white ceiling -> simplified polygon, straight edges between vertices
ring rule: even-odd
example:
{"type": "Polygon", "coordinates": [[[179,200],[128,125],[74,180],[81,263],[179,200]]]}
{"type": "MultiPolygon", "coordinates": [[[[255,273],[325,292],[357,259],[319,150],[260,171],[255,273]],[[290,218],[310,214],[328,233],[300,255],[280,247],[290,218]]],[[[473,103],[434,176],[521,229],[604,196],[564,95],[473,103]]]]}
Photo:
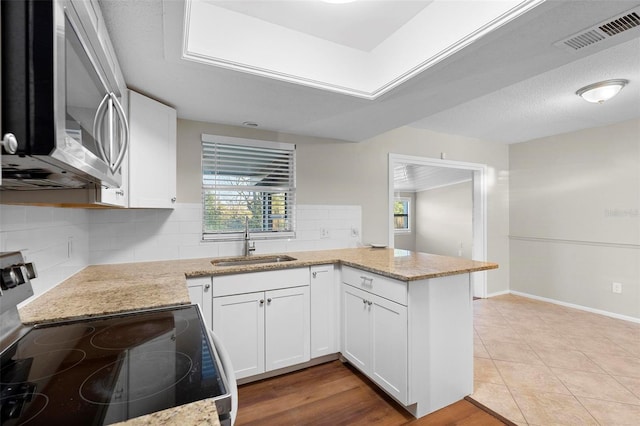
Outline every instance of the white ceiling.
{"type": "Polygon", "coordinates": [[[362,1],[345,4],[333,4],[320,1],[232,1],[210,1],[214,5],[284,27],[349,47],[367,52],[372,50],[425,8],[433,0],[395,0],[392,5],[387,1],[362,1]]]}
{"type": "MultiPolygon", "coordinates": [[[[554,43],[593,25],[640,5],[640,0],[549,0],[487,34],[374,100],[363,99],[228,69],[182,60],[182,34],[179,28],[185,13],[182,0],[137,0],[133,1],[101,0],[101,5],[127,84],[132,88],[176,107],[180,118],[234,125],[250,120],[267,130],[351,141],[361,141],[400,126],[411,125],[448,133],[509,143],[621,121],[640,116],[640,70],[639,27],[575,52],[559,49],[554,43]],[[608,77],[629,79],[630,83],[618,97],[602,105],[588,104],[573,94],[579,87],[608,77]]],[[[349,35],[348,17],[335,18],[337,8],[350,5],[320,5],[313,1],[215,2],[247,20],[260,20],[306,37],[323,38],[352,49],[375,49],[430,4],[392,1],[373,1],[370,19],[359,15],[351,28],[360,28],[349,35]],[[388,22],[379,23],[384,7],[392,7],[388,22]],[[338,20],[340,24],[328,33],[330,23],[338,20]],[[273,14],[278,8],[291,13],[273,14]]],[[[217,39],[232,47],[239,40],[231,34],[217,39]]],[[[443,0],[461,8],[461,17],[468,3],[462,0],[443,0]]],[[[261,34],[247,33],[245,41],[260,40],[261,34]]],[[[241,20],[235,29],[244,29],[241,20]]]]}
{"type": "Polygon", "coordinates": [[[412,164],[396,164],[394,168],[394,191],[407,192],[416,192],[428,190],[465,182],[471,181],[473,173],[471,170],[467,170],[448,167],[442,167],[412,164]]]}

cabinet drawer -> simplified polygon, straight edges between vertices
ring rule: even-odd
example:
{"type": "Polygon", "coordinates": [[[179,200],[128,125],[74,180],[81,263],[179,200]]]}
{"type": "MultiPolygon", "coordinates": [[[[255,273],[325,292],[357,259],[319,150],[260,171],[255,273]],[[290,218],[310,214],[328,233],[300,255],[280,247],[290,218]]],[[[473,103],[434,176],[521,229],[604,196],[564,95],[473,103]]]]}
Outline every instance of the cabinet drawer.
{"type": "Polygon", "coordinates": [[[309,267],[303,268],[263,271],[225,275],[219,275],[213,276],[212,285],[212,296],[215,297],[269,290],[303,286],[310,286],[309,267]]]}
{"type": "Polygon", "coordinates": [[[342,266],[342,281],[347,284],[382,297],[393,301],[402,305],[407,306],[407,283],[369,272],[347,266],[342,266]]]}

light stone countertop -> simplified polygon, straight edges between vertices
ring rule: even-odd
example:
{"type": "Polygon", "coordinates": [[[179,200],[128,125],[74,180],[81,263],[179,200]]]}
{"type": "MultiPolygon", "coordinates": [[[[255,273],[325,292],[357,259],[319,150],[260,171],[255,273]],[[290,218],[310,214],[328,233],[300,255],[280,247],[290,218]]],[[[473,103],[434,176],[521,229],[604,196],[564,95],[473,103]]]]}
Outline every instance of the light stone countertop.
{"type": "Polygon", "coordinates": [[[210,426],[220,426],[220,423],[214,401],[211,398],[202,400],[156,412],[113,424],[111,426],[178,426],[187,425],[210,426]]]}
{"type": "MultiPolygon", "coordinates": [[[[477,271],[496,269],[497,264],[443,256],[381,248],[359,248],[289,253],[286,254],[298,260],[288,262],[238,266],[214,266],[209,258],[89,266],[20,309],[20,316],[24,324],[30,324],[80,318],[191,303],[186,284],[186,278],[255,272],[259,271],[292,268],[333,263],[351,266],[404,281],[411,281],[477,271]]],[[[187,424],[219,425],[215,405],[212,400],[206,399],[132,419],[118,424],[130,426],[187,424]]],[[[257,254],[254,258],[264,257],[257,254]]]]}
{"type": "MultiPolygon", "coordinates": [[[[236,266],[214,266],[211,262],[212,258],[161,261],[89,266],[20,309],[20,316],[24,324],[29,324],[92,317],[100,315],[171,306],[191,303],[186,285],[186,277],[213,276],[292,268],[333,263],[351,266],[403,281],[411,281],[477,271],[495,269],[499,266],[494,263],[480,262],[467,259],[383,248],[343,249],[286,253],[298,260],[286,262],[236,266]]],[[[254,258],[264,257],[255,254],[254,258]]]]}

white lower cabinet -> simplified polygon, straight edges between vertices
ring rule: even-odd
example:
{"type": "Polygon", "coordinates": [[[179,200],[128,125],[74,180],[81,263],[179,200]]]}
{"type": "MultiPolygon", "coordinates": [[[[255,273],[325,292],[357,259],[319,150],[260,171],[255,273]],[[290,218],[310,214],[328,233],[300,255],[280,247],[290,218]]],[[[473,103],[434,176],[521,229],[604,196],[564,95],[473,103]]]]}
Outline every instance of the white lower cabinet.
{"type": "Polygon", "coordinates": [[[402,403],[408,404],[408,338],[407,307],[376,295],[343,283],[342,288],[342,355],[392,396],[402,403]]]}
{"type": "Polygon", "coordinates": [[[238,379],[305,362],[310,359],[310,345],[309,286],[296,287],[217,297],[213,297],[213,330],[223,342],[229,354],[238,379]]]}
{"type": "Polygon", "coordinates": [[[265,338],[264,323],[265,325],[264,303],[265,297],[264,292],[250,293],[213,298],[213,331],[221,339],[231,359],[235,374],[238,379],[265,372],[264,342],[265,338]]]}
{"type": "Polygon", "coordinates": [[[334,264],[311,266],[310,269],[311,334],[311,359],[326,355],[334,354],[339,351],[338,346],[339,327],[338,329],[339,305],[339,282],[336,278],[334,264]]]}
{"type": "Polygon", "coordinates": [[[192,278],[187,279],[187,285],[190,299],[192,303],[199,305],[202,313],[204,322],[208,329],[211,329],[212,314],[211,285],[212,280],[211,276],[192,278]]]}
{"type": "Polygon", "coordinates": [[[310,360],[310,324],[309,287],[297,287],[288,289],[274,290],[265,292],[266,301],[265,316],[265,370],[269,371],[305,362],[310,360]]]}

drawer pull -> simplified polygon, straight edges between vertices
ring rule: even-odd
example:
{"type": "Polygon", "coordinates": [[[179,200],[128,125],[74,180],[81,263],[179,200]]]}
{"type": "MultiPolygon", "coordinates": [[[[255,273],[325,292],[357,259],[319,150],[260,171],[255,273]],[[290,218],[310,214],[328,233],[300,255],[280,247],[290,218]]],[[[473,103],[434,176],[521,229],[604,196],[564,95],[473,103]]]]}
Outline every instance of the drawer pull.
{"type": "Polygon", "coordinates": [[[364,285],[372,285],[373,279],[374,278],[364,276],[360,276],[363,282],[361,283],[364,285]]]}

